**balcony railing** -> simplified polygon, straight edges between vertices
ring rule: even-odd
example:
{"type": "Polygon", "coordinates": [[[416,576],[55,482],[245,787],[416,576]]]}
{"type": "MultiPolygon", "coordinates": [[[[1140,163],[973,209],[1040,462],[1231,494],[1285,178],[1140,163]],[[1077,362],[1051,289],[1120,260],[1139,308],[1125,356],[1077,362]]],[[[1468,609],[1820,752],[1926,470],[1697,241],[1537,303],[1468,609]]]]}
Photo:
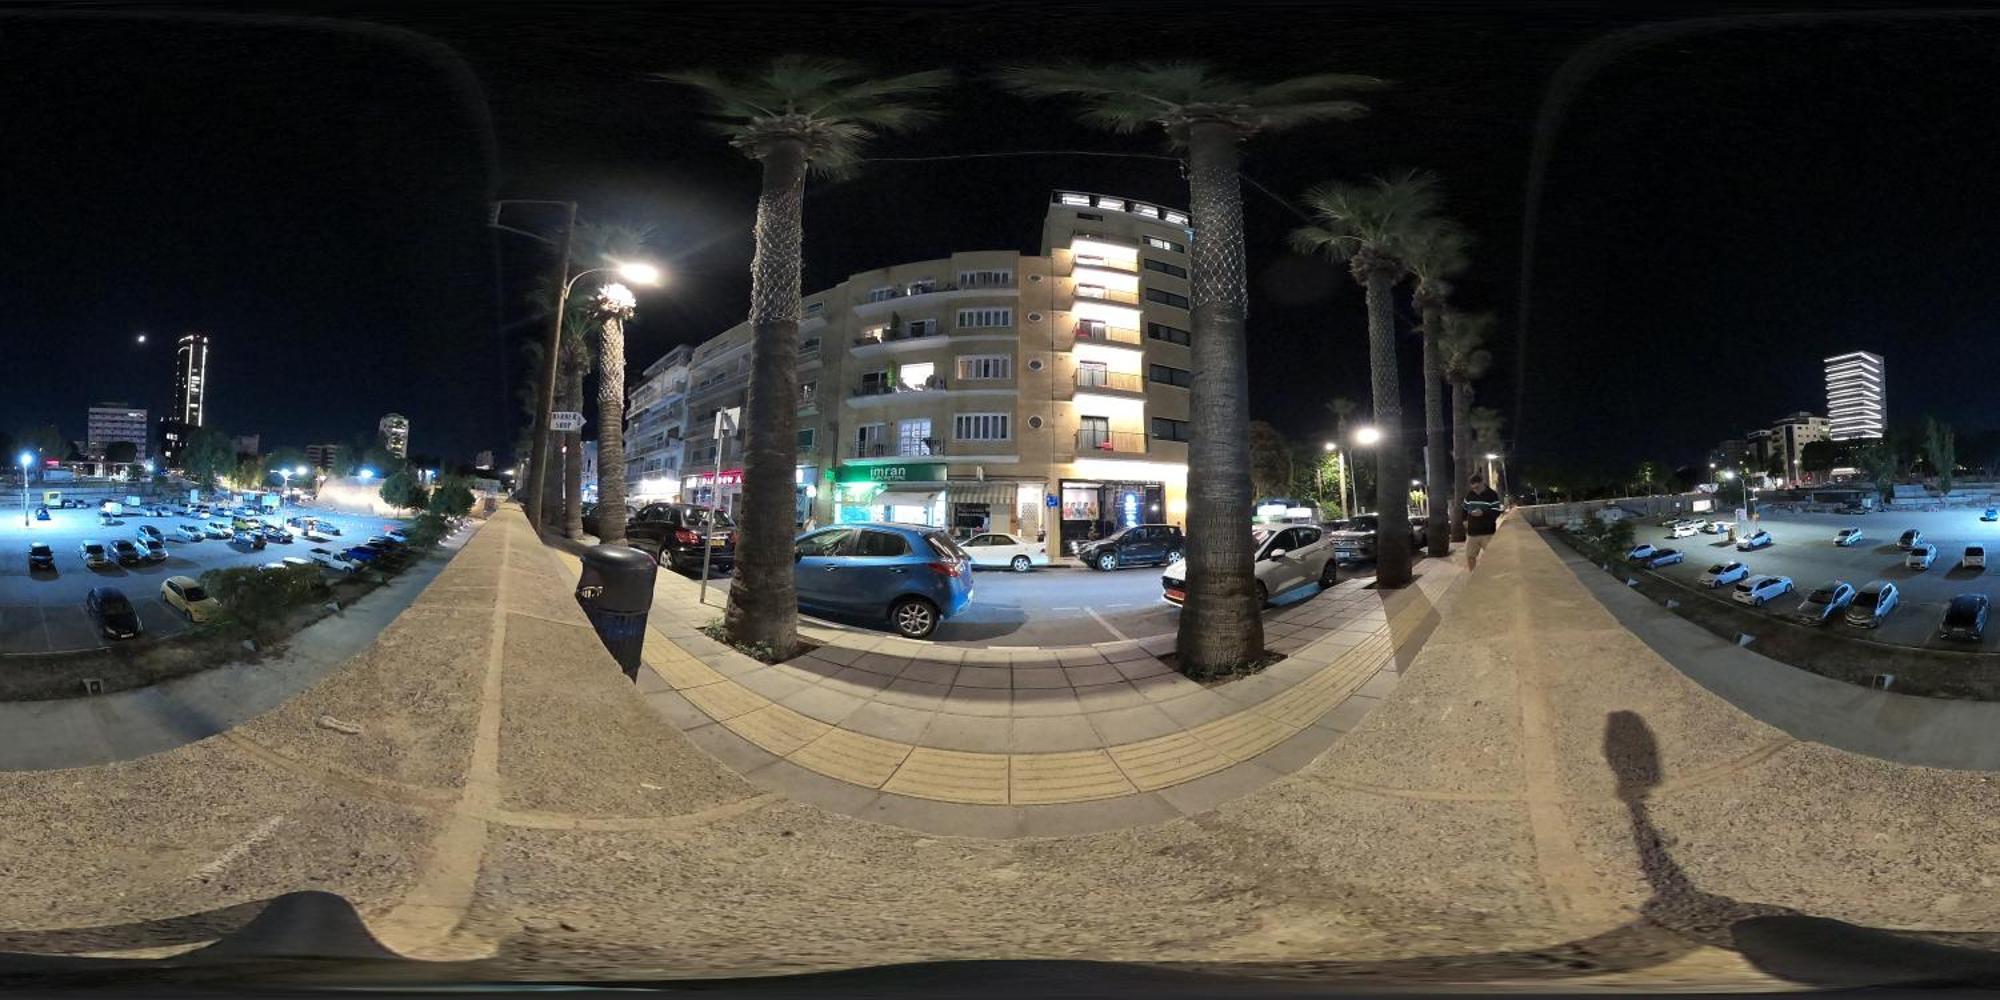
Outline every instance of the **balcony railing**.
{"type": "Polygon", "coordinates": [[[1127,392],[1144,392],[1144,378],[1136,373],[1113,372],[1092,368],[1080,368],[1075,372],[1074,381],[1075,387],[1080,390],[1099,389],[1127,392]]]}
{"type": "Polygon", "coordinates": [[[852,391],[852,396],[856,398],[914,392],[939,391],[947,389],[948,385],[944,376],[932,375],[922,386],[913,386],[900,383],[865,383],[852,391]]]}
{"type": "Polygon", "coordinates": [[[928,438],[920,441],[900,442],[862,442],[857,444],[854,450],[854,458],[913,457],[939,456],[946,454],[945,441],[940,438],[928,438]]]}
{"type": "Polygon", "coordinates": [[[1101,431],[1089,429],[1079,429],[1076,434],[1076,449],[1079,457],[1094,454],[1114,453],[1119,454],[1143,454],[1146,450],[1146,437],[1142,432],[1122,431],[1101,431]]]}
{"type": "Polygon", "coordinates": [[[1127,328],[1115,327],[1100,323],[1078,322],[1073,331],[1075,340],[1124,344],[1136,346],[1142,344],[1143,336],[1139,330],[1127,328]]]}
{"type": "Polygon", "coordinates": [[[925,333],[913,333],[906,329],[891,330],[885,333],[869,333],[854,338],[853,342],[856,347],[874,346],[886,343],[920,339],[932,339],[940,335],[935,326],[931,326],[925,333]]]}

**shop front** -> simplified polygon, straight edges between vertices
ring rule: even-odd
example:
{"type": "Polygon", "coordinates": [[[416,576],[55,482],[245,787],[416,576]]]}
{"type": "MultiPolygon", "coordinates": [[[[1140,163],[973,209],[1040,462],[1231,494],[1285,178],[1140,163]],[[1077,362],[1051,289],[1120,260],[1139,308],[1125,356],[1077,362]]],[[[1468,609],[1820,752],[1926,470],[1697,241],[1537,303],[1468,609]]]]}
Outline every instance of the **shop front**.
{"type": "Polygon", "coordinates": [[[1139,481],[1066,480],[1061,481],[1060,507],[1063,548],[1065,554],[1073,554],[1077,544],[1102,538],[1131,525],[1149,523],[1170,523],[1166,510],[1166,487],[1164,483],[1139,481]]]}
{"type": "Polygon", "coordinates": [[[838,523],[881,521],[943,526],[949,516],[944,502],[946,465],[938,462],[912,462],[906,463],[845,464],[836,469],[834,515],[838,523]]]}
{"type": "MultiPolygon", "coordinates": [[[[740,518],[743,471],[739,468],[724,470],[720,473],[700,473],[689,475],[680,481],[680,491],[686,502],[704,506],[715,505],[733,518],[740,518]]],[[[808,524],[818,489],[815,479],[817,467],[802,465],[795,468],[794,487],[794,529],[802,529],[808,524]]]]}

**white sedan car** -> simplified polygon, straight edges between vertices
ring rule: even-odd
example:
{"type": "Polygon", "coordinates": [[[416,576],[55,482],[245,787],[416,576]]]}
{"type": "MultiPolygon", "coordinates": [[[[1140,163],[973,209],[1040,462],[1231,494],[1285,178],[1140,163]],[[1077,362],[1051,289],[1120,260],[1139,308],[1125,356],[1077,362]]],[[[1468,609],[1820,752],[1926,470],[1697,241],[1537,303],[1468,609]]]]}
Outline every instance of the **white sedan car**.
{"type": "Polygon", "coordinates": [[[1712,587],[1726,586],[1744,579],[1748,576],[1748,566],[1741,562],[1733,561],[1711,565],[1700,577],[1699,581],[1703,586],[1712,587]]]}
{"type": "MultiPolygon", "coordinates": [[[[1334,550],[1325,530],[1318,526],[1304,525],[1286,527],[1276,525],[1253,528],[1254,569],[1260,603],[1315,582],[1322,589],[1331,588],[1336,583],[1337,569],[1334,550]]],[[[1184,559],[1177,559],[1166,567],[1162,576],[1163,598],[1174,604],[1184,604],[1186,593],[1186,565],[1184,559]]]]}
{"type": "Polygon", "coordinates": [[[1794,587],[1793,581],[1788,577],[1776,575],[1760,575],[1739,583],[1730,597],[1737,602],[1760,607],[1772,599],[1792,591],[1794,587]]]}
{"type": "Polygon", "coordinates": [[[960,544],[976,567],[1009,568],[1017,572],[1028,572],[1032,567],[1050,565],[1046,544],[1028,541],[1009,533],[988,533],[975,536],[960,544]]]}
{"type": "Polygon", "coordinates": [[[1770,546],[1774,541],[1768,531],[1760,529],[1740,539],[1737,544],[1737,549],[1741,551],[1749,551],[1770,546]]]}
{"type": "Polygon", "coordinates": [[[1864,537],[1862,529],[1855,527],[1849,527],[1840,530],[1834,538],[1834,544],[1843,547],[1853,546],[1860,543],[1864,537]]]}
{"type": "Polygon", "coordinates": [[[1681,522],[1671,526],[1668,530],[1669,537],[1675,539],[1694,536],[1700,530],[1696,523],[1690,522],[1681,522]]]}
{"type": "Polygon", "coordinates": [[[1925,542],[1918,542],[1910,548],[1906,557],[1906,567],[1915,570],[1926,570],[1934,563],[1938,550],[1937,546],[1933,543],[1925,542]]]}

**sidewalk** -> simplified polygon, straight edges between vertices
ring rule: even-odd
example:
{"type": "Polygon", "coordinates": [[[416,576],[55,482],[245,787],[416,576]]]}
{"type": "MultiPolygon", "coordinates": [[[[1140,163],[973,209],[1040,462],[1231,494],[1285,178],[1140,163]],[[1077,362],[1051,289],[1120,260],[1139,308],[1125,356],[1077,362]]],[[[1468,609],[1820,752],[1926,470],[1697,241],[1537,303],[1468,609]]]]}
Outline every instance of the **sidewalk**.
{"type": "MultiPolygon", "coordinates": [[[[697,603],[698,583],[668,572],[658,578],[639,688],[654,708],[698,745],[764,789],[857,817],[930,832],[999,837],[1067,834],[1151,823],[1204,811],[1306,765],[1385,697],[1438,621],[1439,607],[1465,574],[1449,560],[1426,560],[1411,588],[1381,594],[1357,580],[1266,615],[1267,647],[1287,657],[1257,675],[1206,686],[1190,681],[1155,658],[1172,650],[1172,637],[1060,647],[961,648],[913,641],[876,631],[802,623],[801,634],[820,648],[782,664],[766,665],[700,634],[699,627],[721,617],[724,591],[712,584],[706,605],[697,603]]],[[[574,572],[576,557],[560,554],[574,572]]]]}

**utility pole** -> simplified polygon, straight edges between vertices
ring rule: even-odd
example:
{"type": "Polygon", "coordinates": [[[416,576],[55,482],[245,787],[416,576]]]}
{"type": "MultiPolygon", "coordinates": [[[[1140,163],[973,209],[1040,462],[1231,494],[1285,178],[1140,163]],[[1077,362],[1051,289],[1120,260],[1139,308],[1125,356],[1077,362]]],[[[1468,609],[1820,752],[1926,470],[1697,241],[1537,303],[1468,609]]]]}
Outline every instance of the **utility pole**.
{"type": "Polygon", "coordinates": [[[537,406],[534,421],[527,500],[527,518],[538,533],[543,525],[544,510],[543,495],[550,464],[550,418],[553,410],[560,352],[561,333],[569,288],[568,279],[577,207],[574,201],[542,201],[510,199],[493,204],[489,226],[529,236],[558,248],[556,279],[558,299],[551,318],[540,380],[537,389],[537,406]],[[500,225],[498,219],[501,208],[508,204],[532,204],[556,206],[565,209],[565,220],[558,239],[552,240],[500,225]]]}

